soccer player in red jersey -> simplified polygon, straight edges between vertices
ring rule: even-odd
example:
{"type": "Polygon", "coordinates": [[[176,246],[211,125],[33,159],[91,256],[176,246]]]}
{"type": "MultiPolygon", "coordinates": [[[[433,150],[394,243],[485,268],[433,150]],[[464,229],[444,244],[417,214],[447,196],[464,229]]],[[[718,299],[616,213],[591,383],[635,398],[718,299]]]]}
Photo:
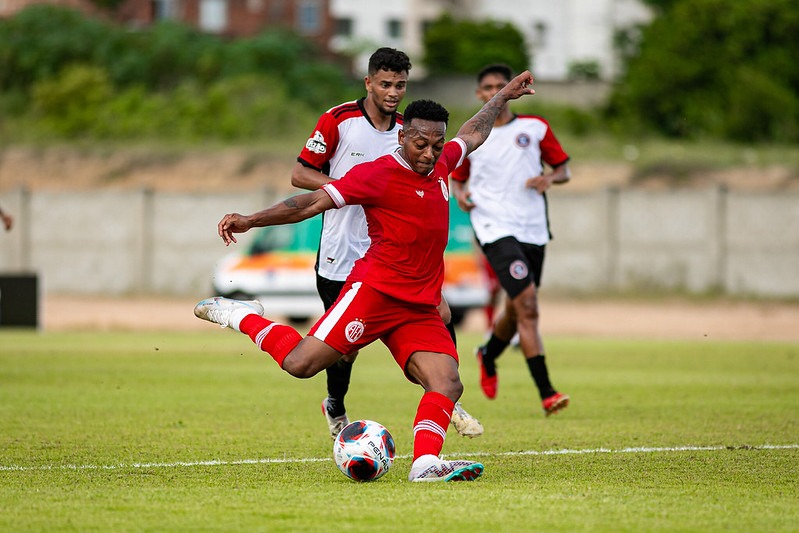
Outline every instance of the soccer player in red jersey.
{"type": "MultiPolygon", "coordinates": [[[[315,190],[342,177],[354,166],[393,152],[398,148],[398,133],[402,126],[402,116],[397,110],[405,95],[411,63],[404,51],[384,47],[376,50],[370,57],[367,74],[364,80],[366,95],[358,100],[339,104],[322,114],[299,156],[292,172],[292,185],[304,189],[315,190]]],[[[326,311],[337,300],[356,260],[363,256],[370,243],[363,208],[359,205],[348,205],[325,213],[316,266],[317,290],[326,311]]],[[[322,411],[326,419],[331,437],[335,438],[348,422],[345,400],[357,351],[346,355],[326,370],[327,397],[322,401],[322,411]]],[[[458,402],[452,417],[452,424],[461,435],[475,437],[483,434],[483,428],[479,421],[468,413],[458,402]]],[[[448,304],[443,299],[439,311],[454,341],[455,333],[448,304]]]]}
{"type": "Polygon", "coordinates": [[[320,190],[298,195],[249,216],[234,213],[223,216],[217,230],[226,245],[236,241],[235,235],[256,227],[294,223],[334,208],[355,204],[364,206],[371,243],[363,258],[357,260],[336,303],[318,320],[304,339],[294,328],[263,318],[260,304],[216,297],[200,301],[194,311],[198,317],[245,333],[285,371],[298,378],[310,378],[348,354],[379,339],[385,344],[408,379],[424,388],[414,419],[413,460],[409,481],[470,481],[482,475],[483,465],[477,462],[439,459],[455,404],[463,392],[455,346],[436,308],[441,299],[444,270],[443,253],[448,240],[449,196],[447,177],[467,156],[485,141],[499,112],[508,101],[532,93],[532,75],[527,71],[513,79],[460,128],[454,140],[445,143],[448,110],[434,102],[424,100],[411,103],[406,109],[404,128],[398,135],[399,151],[356,166],[338,181],[328,183],[320,190]]]}
{"type": "MultiPolygon", "coordinates": [[[[518,332],[519,343],[540,396],[544,413],[548,416],[566,407],[570,397],[554,389],[549,378],[539,326],[539,312],[537,294],[540,283],[546,245],[550,238],[545,192],[553,185],[569,182],[568,157],[545,120],[539,116],[514,114],[506,103],[497,117],[490,135],[479,151],[471,154],[453,174],[452,190],[461,209],[469,213],[475,234],[489,264],[507,295],[504,308],[494,323],[491,336],[485,345],[476,349],[481,372],[481,389],[490,400],[496,396],[498,382],[495,361],[518,332]],[[553,168],[552,172],[544,173],[543,163],[553,168]]],[[[512,78],[512,71],[507,65],[489,65],[478,74],[477,96],[484,102],[490,101],[512,78]]]]}

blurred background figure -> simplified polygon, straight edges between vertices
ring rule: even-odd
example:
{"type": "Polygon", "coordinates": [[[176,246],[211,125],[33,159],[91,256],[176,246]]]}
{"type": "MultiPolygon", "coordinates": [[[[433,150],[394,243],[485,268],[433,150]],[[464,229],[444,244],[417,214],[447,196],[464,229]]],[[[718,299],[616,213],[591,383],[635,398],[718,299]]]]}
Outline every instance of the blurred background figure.
{"type": "MultiPolygon", "coordinates": [[[[546,192],[553,184],[569,182],[568,156],[543,118],[531,115],[516,115],[506,103],[496,119],[489,137],[480,149],[472,153],[452,175],[452,189],[460,208],[469,213],[476,237],[507,298],[491,328],[491,336],[485,344],[477,349],[481,387],[486,398],[496,398],[498,383],[495,361],[518,333],[520,346],[540,396],[544,412],[548,416],[566,407],[569,402],[569,396],[556,390],[550,381],[545,359],[545,351],[539,330],[538,288],[540,284],[546,245],[550,239],[546,192]],[[544,163],[553,169],[545,174],[544,163]]],[[[506,86],[513,76],[512,69],[503,63],[484,67],[478,74],[476,96],[486,103],[506,86]]]]}
{"type": "Polygon", "coordinates": [[[13,226],[13,217],[2,210],[0,206],[0,220],[2,220],[2,224],[6,231],[10,231],[13,226]]]}

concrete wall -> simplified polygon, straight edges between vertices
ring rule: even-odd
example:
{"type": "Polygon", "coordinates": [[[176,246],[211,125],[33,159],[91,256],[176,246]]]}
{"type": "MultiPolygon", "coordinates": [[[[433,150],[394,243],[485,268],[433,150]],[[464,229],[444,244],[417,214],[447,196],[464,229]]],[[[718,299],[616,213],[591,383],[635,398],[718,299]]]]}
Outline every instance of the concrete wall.
{"type": "MultiPolygon", "coordinates": [[[[588,193],[554,189],[549,196],[551,226],[555,238],[549,247],[543,282],[547,288],[586,292],[626,289],[660,289],[696,292],[717,290],[738,296],[799,297],[799,193],[728,192],[722,189],[659,191],[609,189],[588,193]]],[[[0,273],[36,272],[44,292],[122,295],[142,293],[203,296],[210,291],[210,276],[215,262],[228,252],[216,233],[216,223],[226,211],[252,212],[277,201],[270,191],[222,194],[155,193],[151,191],[121,192],[29,192],[21,190],[0,193],[0,206],[15,216],[16,226],[10,233],[0,232],[0,273]]],[[[246,245],[246,235],[238,246],[246,245]]]]}
{"type": "MultiPolygon", "coordinates": [[[[0,206],[15,217],[15,227],[10,233],[0,232],[0,272],[37,272],[44,292],[122,295],[154,293],[177,295],[204,295],[210,291],[210,276],[216,261],[228,251],[216,233],[216,223],[227,212],[251,213],[275,202],[272,191],[254,191],[248,194],[220,194],[156,193],[146,190],[131,192],[29,192],[19,190],[0,194],[0,206]]],[[[239,242],[247,243],[246,237],[239,242]]]]}

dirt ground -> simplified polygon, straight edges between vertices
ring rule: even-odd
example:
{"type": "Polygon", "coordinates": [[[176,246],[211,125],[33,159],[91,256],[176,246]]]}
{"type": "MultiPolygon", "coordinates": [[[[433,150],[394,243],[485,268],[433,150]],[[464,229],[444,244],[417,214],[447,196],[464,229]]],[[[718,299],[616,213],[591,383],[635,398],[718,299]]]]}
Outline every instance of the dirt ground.
{"type": "MultiPolygon", "coordinates": [[[[717,301],[697,302],[670,298],[662,301],[592,300],[578,300],[555,298],[541,298],[542,332],[544,336],[590,336],[611,338],[685,339],[777,341],[799,342],[799,304],[717,301]]],[[[93,331],[119,330],[132,331],[206,331],[213,326],[194,317],[192,311],[196,301],[192,299],[116,298],[61,296],[47,296],[42,303],[41,324],[44,331],[86,330],[93,331]]],[[[475,311],[468,316],[462,327],[470,331],[484,331],[486,318],[481,311],[475,311]]]]}
{"type": "MultiPolygon", "coordinates": [[[[201,149],[177,153],[140,148],[120,149],[107,152],[54,147],[46,150],[26,147],[9,147],[0,150],[0,191],[24,188],[32,191],[117,190],[128,190],[146,188],[158,191],[184,191],[199,192],[257,190],[267,187],[284,194],[297,191],[291,187],[289,176],[295,161],[295,152],[277,155],[265,155],[252,148],[201,149]]],[[[712,171],[697,169],[695,174],[683,176],[652,175],[645,179],[634,179],[634,165],[624,162],[576,161],[570,164],[573,177],[568,186],[570,191],[590,191],[612,186],[631,186],[660,189],[676,186],[708,187],[721,185],[734,190],[794,190],[799,188],[799,176],[791,166],[754,166],[712,171]]]]}

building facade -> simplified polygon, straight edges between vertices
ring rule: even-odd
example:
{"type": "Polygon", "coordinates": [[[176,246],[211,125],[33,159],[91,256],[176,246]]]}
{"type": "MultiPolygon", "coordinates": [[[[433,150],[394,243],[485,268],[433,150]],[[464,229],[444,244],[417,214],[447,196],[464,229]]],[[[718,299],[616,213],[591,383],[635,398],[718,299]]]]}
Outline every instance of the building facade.
{"type": "Polygon", "coordinates": [[[204,32],[230,37],[246,37],[254,35],[268,27],[284,27],[312,40],[326,49],[332,35],[333,23],[329,8],[329,0],[124,0],[118,12],[119,19],[134,25],[146,26],[158,20],[169,19],[186,23],[204,32]]]}
{"type": "Polygon", "coordinates": [[[641,0],[414,0],[395,0],[391,2],[376,2],[372,0],[124,0],[114,12],[101,12],[91,0],[0,0],[0,17],[8,16],[33,3],[50,3],[79,9],[90,14],[104,16],[135,28],[144,28],[160,20],[168,19],[186,23],[202,31],[231,38],[252,36],[267,27],[286,27],[316,42],[322,50],[354,55],[353,73],[363,73],[371,51],[380,46],[390,46],[407,51],[414,65],[411,78],[424,78],[423,57],[423,37],[426,27],[446,12],[457,18],[511,22],[524,36],[532,62],[529,66],[538,80],[559,82],[573,79],[576,72],[590,73],[594,78],[607,81],[614,79],[621,68],[614,41],[616,35],[649,21],[653,15],[641,0]]]}
{"type": "Polygon", "coordinates": [[[611,80],[619,73],[619,60],[614,44],[615,35],[651,20],[651,11],[639,0],[535,0],[397,0],[385,3],[366,0],[331,0],[330,5],[335,24],[335,34],[331,42],[331,48],[336,51],[358,52],[355,71],[364,72],[370,51],[379,46],[391,46],[406,51],[414,64],[412,78],[425,75],[420,65],[423,54],[422,38],[426,26],[446,12],[457,18],[511,22],[524,35],[532,62],[531,68],[538,79],[544,81],[564,81],[572,77],[576,68],[595,69],[598,79],[611,80]]]}
{"type": "Polygon", "coordinates": [[[324,50],[328,49],[334,26],[330,11],[329,0],[123,0],[113,12],[100,10],[89,0],[0,0],[0,17],[8,17],[31,4],[45,3],[77,9],[85,13],[102,17],[137,28],[145,28],[161,20],[174,20],[191,26],[205,32],[231,38],[253,36],[268,27],[286,27],[315,42],[324,50]]]}

